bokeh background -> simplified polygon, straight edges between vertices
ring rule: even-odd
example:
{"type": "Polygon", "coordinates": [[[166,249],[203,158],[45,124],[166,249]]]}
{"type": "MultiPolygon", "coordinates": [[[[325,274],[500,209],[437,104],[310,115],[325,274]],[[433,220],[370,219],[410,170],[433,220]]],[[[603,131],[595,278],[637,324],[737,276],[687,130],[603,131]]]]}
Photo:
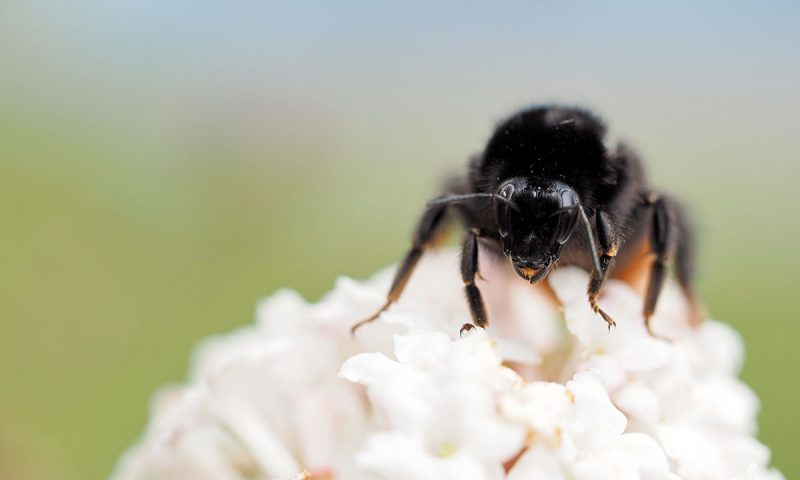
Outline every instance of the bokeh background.
{"type": "Polygon", "coordinates": [[[598,110],[609,120],[614,135],[630,140],[647,160],[654,183],[684,196],[698,220],[702,240],[700,287],[714,317],[730,322],[744,334],[748,354],[743,376],[763,400],[760,438],[772,448],[774,464],[790,477],[800,470],[797,366],[800,359],[798,314],[800,126],[800,8],[795,2],[673,2],[666,4],[584,2],[483,4],[408,2],[393,6],[371,2],[310,2],[292,6],[268,2],[140,1],[136,0],[55,2],[4,0],[0,5],[0,479],[75,479],[106,478],[119,455],[144,430],[149,398],[158,386],[183,379],[192,347],[202,337],[249,323],[256,300],[282,287],[294,287],[310,300],[318,299],[340,275],[363,277],[401,257],[416,217],[445,174],[461,167],[467,155],[480,147],[496,121],[520,106],[545,100],[578,103],[598,110]]]}

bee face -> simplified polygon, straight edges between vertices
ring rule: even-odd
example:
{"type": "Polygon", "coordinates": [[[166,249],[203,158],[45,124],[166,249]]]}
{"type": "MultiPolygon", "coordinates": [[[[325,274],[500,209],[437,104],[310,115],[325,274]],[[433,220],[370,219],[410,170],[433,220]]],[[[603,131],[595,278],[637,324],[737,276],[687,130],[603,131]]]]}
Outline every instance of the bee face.
{"type": "Polygon", "coordinates": [[[510,202],[497,202],[495,206],[495,215],[502,241],[504,254],[510,258],[514,269],[519,276],[532,283],[544,278],[558,259],[564,245],[570,238],[577,222],[577,194],[567,185],[559,181],[532,181],[522,176],[505,181],[496,192],[510,202]]]}

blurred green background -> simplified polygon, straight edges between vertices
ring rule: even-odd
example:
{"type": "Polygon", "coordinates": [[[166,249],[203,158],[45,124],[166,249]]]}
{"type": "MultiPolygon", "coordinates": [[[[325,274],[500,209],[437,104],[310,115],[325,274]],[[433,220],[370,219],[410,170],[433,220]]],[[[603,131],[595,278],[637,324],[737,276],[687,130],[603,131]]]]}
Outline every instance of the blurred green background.
{"type": "Polygon", "coordinates": [[[743,376],[763,400],[760,438],[772,448],[774,464],[790,477],[800,469],[796,371],[798,361],[797,278],[800,267],[798,202],[800,78],[800,7],[789,2],[672,3],[668,6],[571,2],[547,6],[513,2],[495,6],[406,2],[401,6],[311,3],[291,7],[259,2],[50,2],[5,0],[0,6],[0,479],[71,479],[106,478],[118,456],[144,429],[149,397],[158,386],[183,379],[192,346],[203,337],[251,322],[254,302],[280,287],[294,287],[312,301],[329,289],[337,275],[364,277],[401,256],[417,215],[444,175],[461,167],[467,155],[481,146],[497,120],[526,103],[555,100],[586,105],[606,116],[615,135],[630,140],[646,158],[654,183],[684,196],[698,220],[702,242],[700,287],[714,317],[731,322],[745,337],[748,355],[743,376]]]}

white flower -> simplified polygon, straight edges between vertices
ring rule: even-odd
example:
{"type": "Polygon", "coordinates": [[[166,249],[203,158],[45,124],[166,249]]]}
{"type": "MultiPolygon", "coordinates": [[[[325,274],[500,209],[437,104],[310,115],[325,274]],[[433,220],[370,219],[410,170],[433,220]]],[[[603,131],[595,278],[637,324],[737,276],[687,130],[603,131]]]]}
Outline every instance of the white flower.
{"type": "Polygon", "coordinates": [[[383,302],[393,272],[387,269],[365,284],[342,278],[331,293],[312,306],[290,291],[279,292],[259,307],[256,325],[204,342],[196,351],[188,385],[163,391],[155,398],[150,423],[139,445],[124,454],[113,477],[120,480],[173,478],[248,479],[524,480],[529,479],[781,479],[780,473],[768,469],[769,450],[755,439],[758,398],[737,377],[743,361],[742,341],[729,326],[709,320],[698,327],[689,327],[687,306],[674,286],[667,284],[653,326],[670,341],[650,336],[643,325],[641,296],[622,283],[609,281],[600,302],[618,323],[612,331],[590,310],[585,295],[588,274],[575,268],[554,271],[549,280],[558,302],[541,289],[517,280],[502,267],[483,261],[481,287],[489,310],[491,327],[458,335],[460,325],[469,321],[455,254],[448,251],[425,255],[400,302],[352,338],[348,328],[383,302]]]}
{"type": "Polygon", "coordinates": [[[369,386],[369,397],[385,428],[393,433],[368,438],[368,447],[359,457],[359,461],[368,470],[386,478],[503,478],[502,463],[522,449],[526,428],[497,415],[497,395],[507,382],[503,382],[501,361],[484,332],[474,332],[462,341],[453,342],[447,335],[439,333],[413,334],[395,337],[395,362],[381,354],[364,353],[351,358],[342,365],[341,377],[369,386]],[[413,450],[416,461],[397,457],[398,462],[389,462],[397,445],[410,442],[421,448],[413,450]],[[468,477],[451,476],[460,471],[471,472],[468,477]]]}

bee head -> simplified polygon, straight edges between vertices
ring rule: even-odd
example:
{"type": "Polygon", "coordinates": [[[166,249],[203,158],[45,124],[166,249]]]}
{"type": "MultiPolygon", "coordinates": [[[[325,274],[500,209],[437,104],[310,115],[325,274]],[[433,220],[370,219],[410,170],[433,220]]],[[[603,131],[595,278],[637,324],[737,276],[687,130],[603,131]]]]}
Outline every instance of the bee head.
{"type": "Polygon", "coordinates": [[[510,258],[515,272],[529,282],[533,283],[545,277],[559,258],[564,244],[569,240],[577,225],[579,212],[578,195],[572,188],[560,181],[532,181],[526,177],[515,177],[502,182],[496,193],[510,202],[495,202],[495,216],[502,241],[504,254],[510,258]]]}

